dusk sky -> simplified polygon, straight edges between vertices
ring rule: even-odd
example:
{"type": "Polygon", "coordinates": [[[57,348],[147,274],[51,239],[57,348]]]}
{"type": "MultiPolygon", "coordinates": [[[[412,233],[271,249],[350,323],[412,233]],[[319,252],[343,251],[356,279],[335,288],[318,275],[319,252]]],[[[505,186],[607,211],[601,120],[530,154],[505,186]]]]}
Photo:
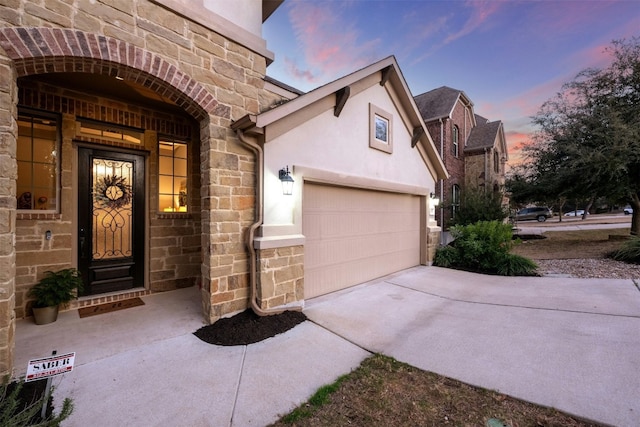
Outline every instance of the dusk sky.
{"type": "Polygon", "coordinates": [[[531,130],[530,119],[544,102],[560,90],[562,84],[572,79],[579,71],[591,67],[605,67],[611,60],[603,51],[613,40],[640,36],[640,0],[614,1],[595,0],[517,1],[495,0],[478,1],[384,0],[286,0],[265,23],[263,33],[268,49],[275,53],[275,61],[267,69],[268,75],[303,91],[308,91],[391,55],[395,56],[411,91],[414,96],[444,85],[464,91],[473,101],[475,112],[491,120],[503,120],[512,163],[517,162],[517,146],[526,141],[531,130]]]}

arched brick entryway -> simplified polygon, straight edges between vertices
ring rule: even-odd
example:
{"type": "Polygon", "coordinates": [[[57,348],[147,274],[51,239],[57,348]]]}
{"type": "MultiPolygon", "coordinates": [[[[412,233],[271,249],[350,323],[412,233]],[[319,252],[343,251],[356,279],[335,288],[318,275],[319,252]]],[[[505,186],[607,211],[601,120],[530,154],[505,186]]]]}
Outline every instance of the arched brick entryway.
{"type": "Polygon", "coordinates": [[[117,39],[76,30],[39,27],[41,28],[0,28],[0,35],[0,145],[0,168],[2,181],[7,183],[0,187],[0,241],[5,243],[0,250],[0,329],[0,375],[10,374],[12,368],[15,322],[16,253],[11,242],[15,243],[16,225],[15,185],[9,185],[12,179],[14,184],[17,176],[16,157],[17,78],[31,75],[51,73],[88,73],[117,76],[150,89],[175,103],[201,124],[201,139],[208,139],[208,123],[211,116],[229,117],[229,107],[218,103],[207,89],[175,66],[152,52],[117,39]]]}
{"type": "Polygon", "coordinates": [[[71,29],[38,27],[34,28],[0,28],[0,46],[13,62],[18,77],[36,74],[60,72],[80,72],[102,74],[120,77],[151,89],[174,102],[197,120],[204,120],[209,113],[214,114],[218,104],[213,95],[200,84],[170,63],[151,52],[118,39],[71,29]]]}

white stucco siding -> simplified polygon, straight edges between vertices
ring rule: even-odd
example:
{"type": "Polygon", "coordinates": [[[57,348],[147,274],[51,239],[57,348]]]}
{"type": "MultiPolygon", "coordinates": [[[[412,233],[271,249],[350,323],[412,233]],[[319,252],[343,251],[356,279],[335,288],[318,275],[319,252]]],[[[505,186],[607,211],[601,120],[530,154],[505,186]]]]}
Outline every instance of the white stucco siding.
{"type": "Polygon", "coordinates": [[[305,167],[351,177],[358,177],[429,190],[434,189],[434,178],[416,148],[411,147],[411,134],[385,88],[376,84],[349,98],[339,117],[335,117],[333,108],[311,118],[265,144],[265,192],[264,221],[265,225],[294,224],[299,217],[302,204],[302,188],[304,177],[300,172],[305,167]],[[370,103],[392,115],[393,153],[389,153],[369,147],[369,107],[370,103]],[[293,196],[282,195],[280,182],[277,175],[278,170],[286,166],[297,168],[293,176],[296,182],[293,196]]]}
{"type": "Polygon", "coordinates": [[[205,8],[240,26],[258,36],[262,36],[262,14],[261,1],[251,0],[203,0],[203,4],[205,8]]]}

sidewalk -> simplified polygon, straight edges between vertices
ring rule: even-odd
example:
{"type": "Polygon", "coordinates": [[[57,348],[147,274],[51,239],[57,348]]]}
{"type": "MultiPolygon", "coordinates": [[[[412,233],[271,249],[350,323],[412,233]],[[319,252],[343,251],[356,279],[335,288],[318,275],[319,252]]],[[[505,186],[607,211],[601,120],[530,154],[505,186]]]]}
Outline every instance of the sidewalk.
{"type": "Polygon", "coordinates": [[[589,215],[584,220],[580,217],[563,217],[561,222],[557,216],[544,222],[530,221],[518,221],[516,227],[520,234],[540,234],[549,231],[566,231],[596,229],[606,229],[631,228],[631,216],[619,214],[615,215],[598,214],[596,215],[589,215]]]}
{"type": "Polygon", "coordinates": [[[261,426],[273,422],[310,397],[321,386],[354,369],[373,352],[380,352],[415,366],[583,417],[618,426],[640,426],[640,371],[636,362],[640,351],[640,292],[631,280],[491,277],[434,267],[417,267],[358,286],[308,301],[304,312],[310,319],[286,333],[252,345],[231,347],[208,345],[191,334],[201,326],[197,289],[187,289],[143,298],[146,305],[79,320],[76,312],[63,313],[61,319],[53,325],[35,326],[29,320],[17,322],[17,368],[29,359],[48,355],[52,349],[77,352],[75,371],[56,378],[55,398],[73,397],[76,409],[65,426],[261,426]]]}

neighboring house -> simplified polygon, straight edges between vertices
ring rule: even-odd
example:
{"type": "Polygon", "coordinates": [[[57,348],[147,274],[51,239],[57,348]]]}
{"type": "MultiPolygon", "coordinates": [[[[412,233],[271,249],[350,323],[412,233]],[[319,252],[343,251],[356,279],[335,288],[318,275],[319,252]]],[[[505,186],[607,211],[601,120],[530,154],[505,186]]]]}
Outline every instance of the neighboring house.
{"type": "Polygon", "coordinates": [[[16,320],[32,315],[28,291],[47,271],[77,266],[85,280],[85,292],[67,308],[73,309],[196,285],[201,290],[203,317],[208,323],[251,306],[259,312],[289,306],[302,306],[304,299],[401,269],[430,262],[440,235],[427,197],[447,174],[394,58],[388,58],[306,94],[264,77],[273,57],[261,35],[263,22],[282,2],[278,0],[234,0],[234,9],[226,2],[198,0],[136,0],[110,3],[87,0],[47,3],[47,9],[27,0],[17,0],[11,9],[0,6],[0,225],[0,374],[11,374],[16,320]],[[278,171],[289,168],[295,181],[292,195],[283,195],[278,171]]]}
{"type": "Polygon", "coordinates": [[[508,160],[508,154],[502,121],[495,121],[491,122],[487,119],[476,114],[476,126],[472,130],[464,150],[465,162],[465,188],[479,188],[496,193],[503,192],[505,183],[505,165],[508,160]]]}
{"type": "Polygon", "coordinates": [[[500,193],[503,189],[505,180],[505,164],[508,160],[508,156],[503,126],[501,121],[490,122],[486,119],[474,113],[473,101],[462,91],[444,86],[414,97],[416,104],[439,152],[449,174],[449,178],[440,182],[436,192],[442,207],[436,211],[437,222],[443,229],[447,229],[460,206],[460,200],[465,189],[486,190],[500,193]]]}

